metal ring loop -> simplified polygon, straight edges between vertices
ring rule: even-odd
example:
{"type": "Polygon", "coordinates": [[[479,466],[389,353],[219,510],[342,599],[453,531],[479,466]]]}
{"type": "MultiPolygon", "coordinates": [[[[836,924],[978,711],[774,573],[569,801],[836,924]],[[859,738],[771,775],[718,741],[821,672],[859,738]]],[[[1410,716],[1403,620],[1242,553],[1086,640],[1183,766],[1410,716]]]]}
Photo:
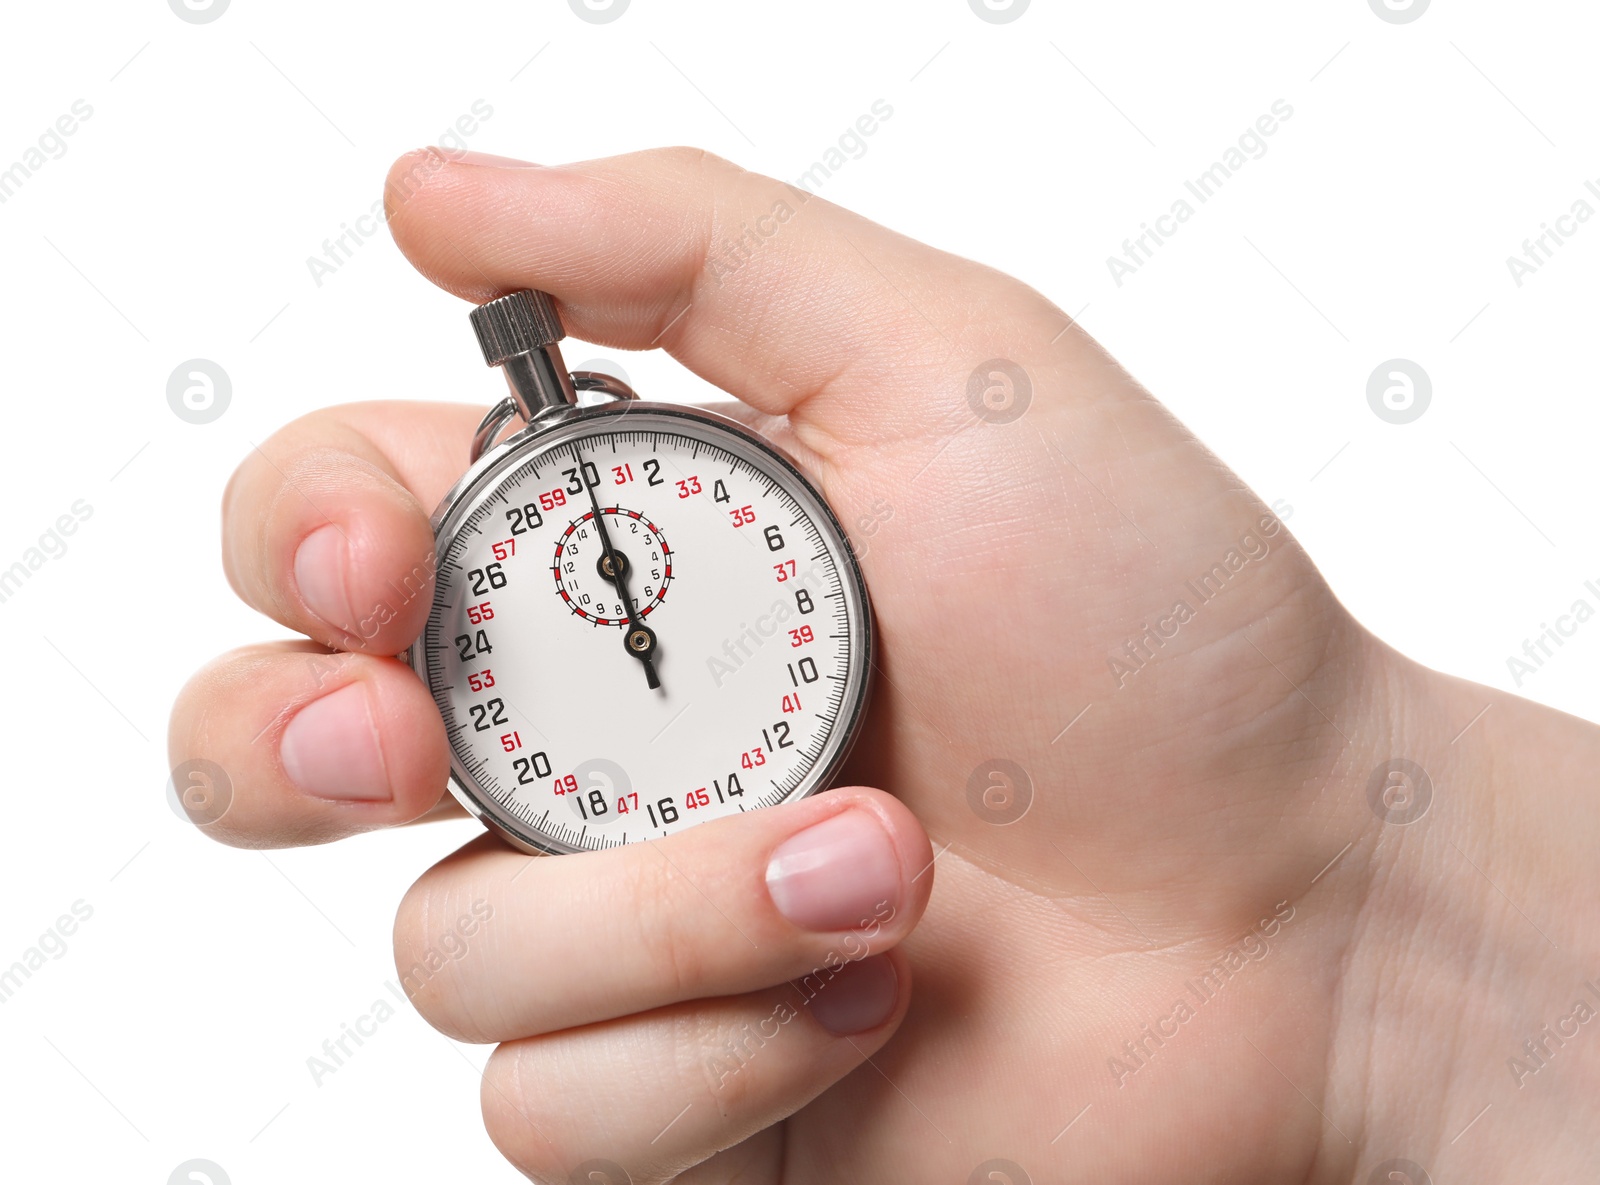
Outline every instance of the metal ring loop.
{"type": "Polygon", "coordinates": [[[638,399],[636,393],[629,384],[617,377],[603,372],[591,371],[575,371],[570,373],[574,388],[580,391],[599,391],[621,401],[638,399]]]}
{"type": "Polygon", "coordinates": [[[492,444],[506,423],[517,416],[517,405],[511,397],[507,396],[492,407],[484,417],[475,432],[470,449],[470,461],[475,464],[483,454],[492,444]]]}

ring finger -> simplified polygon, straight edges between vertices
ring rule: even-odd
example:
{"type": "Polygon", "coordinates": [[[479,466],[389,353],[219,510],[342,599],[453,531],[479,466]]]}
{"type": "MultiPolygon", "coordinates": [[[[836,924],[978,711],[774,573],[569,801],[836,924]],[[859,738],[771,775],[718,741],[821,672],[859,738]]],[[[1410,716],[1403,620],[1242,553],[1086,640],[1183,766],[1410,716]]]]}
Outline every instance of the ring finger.
{"type": "Polygon", "coordinates": [[[892,951],[832,968],[820,967],[797,981],[739,996],[691,1002],[557,1034],[502,1044],[491,1057],[483,1076],[482,1101],[487,1131],[503,1154],[534,1180],[565,1180],[597,1161],[618,1164],[635,1185],[669,1181],[689,1168],[786,1118],[861,1064],[887,1041],[905,1014],[911,989],[905,957],[892,951]]]}

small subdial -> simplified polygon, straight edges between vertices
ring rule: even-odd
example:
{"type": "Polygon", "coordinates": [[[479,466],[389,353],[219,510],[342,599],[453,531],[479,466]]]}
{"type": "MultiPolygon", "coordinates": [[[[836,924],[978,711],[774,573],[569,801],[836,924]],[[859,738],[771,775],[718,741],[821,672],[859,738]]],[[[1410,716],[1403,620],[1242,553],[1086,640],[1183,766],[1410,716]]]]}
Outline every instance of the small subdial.
{"type": "MultiPolygon", "coordinates": [[[[597,525],[593,510],[572,521],[557,541],[553,566],[557,590],[572,612],[599,625],[627,626],[628,616],[597,525]]],[[[606,520],[606,533],[639,618],[647,617],[662,601],[672,578],[672,553],[659,529],[639,512],[620,507],[609,507],[600,509],[606,520]]]]}

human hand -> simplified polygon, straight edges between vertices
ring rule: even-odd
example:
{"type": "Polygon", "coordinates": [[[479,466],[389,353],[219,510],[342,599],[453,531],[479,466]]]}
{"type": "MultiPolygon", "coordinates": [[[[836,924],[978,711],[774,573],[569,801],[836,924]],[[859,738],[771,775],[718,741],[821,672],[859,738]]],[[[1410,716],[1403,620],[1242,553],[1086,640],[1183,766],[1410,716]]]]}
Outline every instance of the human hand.
{"type": "MultiPolygon", "coordinates": [[[[1593,885],[1577,842],[1594,826],[1569,767],[1532,747],[1597,756],[1593,728],[1417,668],[1372,639],[1345,613],[1281,522],[1055,306],[1015,280],[908,240],[811,196],[702,154],[675,149],[552,169],[403,157],[389,176],[392,233],[427,278],[474,301],[528,286],[552,292],[573,335],[619,349],[660,346],[747,405],[750,419],[809,468],[857,541],[882,644],[874,704],[843,784],[856,787],[615,851],[533,861],[484,836],[425,874],[400,907],[395,940],[402,973],[467,900],[493,903],[491,935],[419,989],[414,1003],[447,1034],[500,1044],[484,1076],[489,1134],[528,1175],[557,1182],[595,1158],[620,1164],[635,1182],[959,1181],[995,1157],[1022,1164],[1034,1181],[1358,1181],[1392,1158],[1503,1180],[1536,1133],[1547,1164],[1577,1166],[1584,1147],[1562,1124],[1562,1102],[1594,1087],[1578,1072],[1544,1083],[1512,1136],[1451,1140],[1502,1082],[1521,1036],[1559,1012],[1487,973],[1509,957],[1561,990],[1600,970],[1592,922],[1555,907],[1593,885]],[[1393,795],[1372,808],[1368,782],[1394,756],[1420,763],[1452,800],[1411,827],[1393,795]],[[787,840],[828,819],[811,852],[842,861],[769,894],[768,860],[787,840]],[[849,962],[808,1007],[789,985],[842,953],[849,962]],[[787,1005],[793,1012],[728,1073],[728,1048],[787,1005]],[[1491,802],[1491,777],[1510,767],[1540,794],[1491,802]],[[1450,739],[1487,701],[1496,708],[1456,746],[1450,739]]],[[[392,592],[432,551],[426,514],[465,467],[474,408],[363,403],[290,424],[242,466],[225,499],[224,561],[240,596],[311,641],[235,652],[196,677],[173,712],[173,761],[205,756],[235,773],[234,805],[208,831],[239,845],[319,842],[445,810],[446,741],[434,705],[395,654],[421,633],[428,592],[397,602],[392,592]]]]}

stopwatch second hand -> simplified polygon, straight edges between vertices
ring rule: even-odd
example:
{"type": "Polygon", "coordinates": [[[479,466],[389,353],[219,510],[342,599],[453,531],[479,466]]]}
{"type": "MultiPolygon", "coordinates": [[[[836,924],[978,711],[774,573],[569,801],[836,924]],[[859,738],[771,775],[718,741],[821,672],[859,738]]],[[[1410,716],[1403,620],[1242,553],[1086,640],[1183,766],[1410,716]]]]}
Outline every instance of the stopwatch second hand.
{"type": "Polygon", "coordinates": [[[653,657],[657,644],[656,633],[639,620],[628,593],[626,574],[626,562],[611,544],[594,486],[588,483],[583,472],[583,458],[579,455],[579,479],[588,488],[595,521],[599,530],[605,565],[609,567],[609,577],[615,586],[630,625],[624,635],[625,650],[641,661],[646,675],[648,687],[653,690],[660,687],[660,681],[654,666],[653,657]]]}

